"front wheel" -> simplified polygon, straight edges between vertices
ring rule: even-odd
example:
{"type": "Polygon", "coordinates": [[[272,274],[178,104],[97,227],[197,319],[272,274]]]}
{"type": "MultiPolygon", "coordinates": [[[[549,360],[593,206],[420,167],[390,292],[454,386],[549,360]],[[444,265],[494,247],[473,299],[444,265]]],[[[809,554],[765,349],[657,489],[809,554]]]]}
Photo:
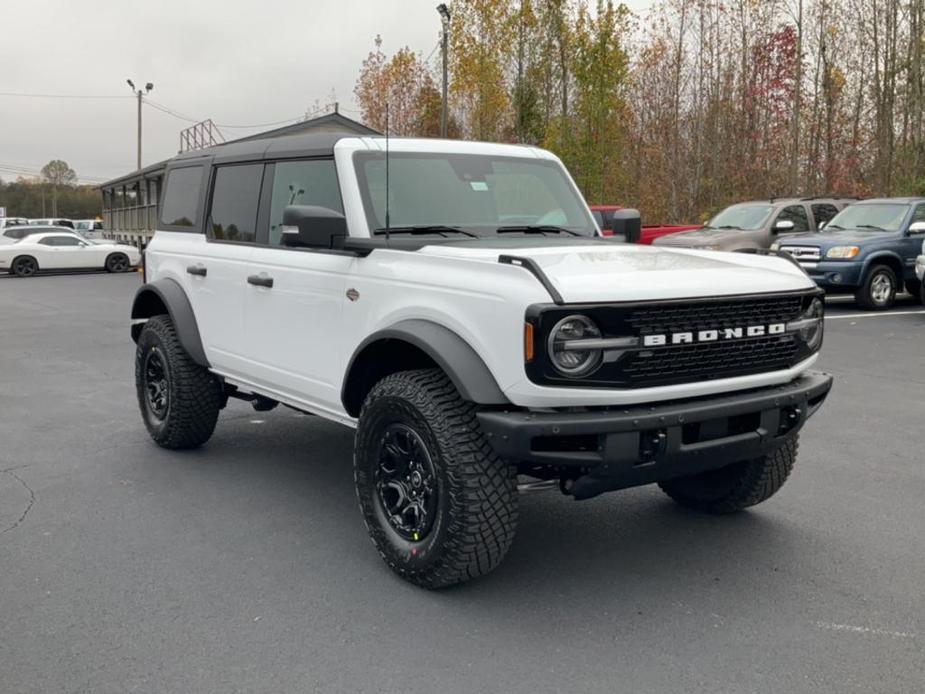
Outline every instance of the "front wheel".
{"type": "Polygon", "coordinates": [[[870,310],[884,310],[889,308],[893,305],[898,285],[896,276],[893,270],[885,265],[875,265],[870,269],[864,282],[855,295],[856,301],[860,307],[870,310]]]}
{"type": "Polygon", "coordinates": [[[437,588],[461,583],[491,571],[503,559],[513,540],[518,512],[515,470],[496,456],[479,429],[473,404],[464,402],[447,376],[439,369],[404,371],[386,377],[373,387],[360,412],[354,455],[355,481],[360,508],[373,543],[390,568],[403,578],[422,587],[437,588]]]}
{"type": "Polygon", "coordinates": [[[135,364],[136,387],[138,402],[144,422],[153,440],[162,447],[170,449],[185,449],[198,447],[207,441],[213,433],[219,412],[224,402],[222,387],[217,378],[205,368],[194,362],[181,344],[171,320],[167,315],[158,315],[147,320],[138,337],[135,364]]]}
{"type": "Polygon", "coordinates": [[[786,440],[782,446],[774,451],[758,458],[739,462],[729,466],[695,475],[664,481],[658,484],[662,490],[677,503],[686,507],[713,514],[726,514],[736,512],[765,501],[779,491],[790,474],[797,456],[798,436],[794,435],[786,440]]]}
{"type": "Polygon", "coordinates": [[[11,264],[11,273],[18,277],[29,277],[35,275],[38,271],[38,263],[32,256],[20,256],[15,258],[11,264]]]}

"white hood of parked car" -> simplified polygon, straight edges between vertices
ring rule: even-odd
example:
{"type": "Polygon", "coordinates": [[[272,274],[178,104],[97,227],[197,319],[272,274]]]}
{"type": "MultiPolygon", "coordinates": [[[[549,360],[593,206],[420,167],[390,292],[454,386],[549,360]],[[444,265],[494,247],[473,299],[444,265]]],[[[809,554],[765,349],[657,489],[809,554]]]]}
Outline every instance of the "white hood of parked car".
{"type": "Polygon", "coordinates": [[[530,258],[536,262],[567,303],[685,298],[791,291],[813,288],[815,284],[794,264],[782,258],[736,253],[711,252],[630,245],[600,246],[586,245],[507,249],[470,247],[464,244],[427,246],[418,252],[444,257],[465,258],[486,262],[497,262],[500,255],[530,258]]]}

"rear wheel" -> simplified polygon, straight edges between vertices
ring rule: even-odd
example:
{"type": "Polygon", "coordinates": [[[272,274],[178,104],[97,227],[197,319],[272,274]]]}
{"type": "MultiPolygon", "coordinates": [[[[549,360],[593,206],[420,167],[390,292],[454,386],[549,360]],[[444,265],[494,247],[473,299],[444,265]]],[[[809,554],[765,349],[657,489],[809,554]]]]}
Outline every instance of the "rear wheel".
{"type": "Polygon", "coordinates": [[[130,267],[130,263],[128,257],[122,253],[113,253],[106,258],[105,265],[106,270],[111,273],[119,273],[126,272],[130,267]]]}
{"type": "Polygon", "coordinates": [[[29,277],[35,275],[39,269],[37,261],[32,256],[20,256],[15,258],[11,264],[11,272],[18,277],[29,277]]]}
{"type": "Polygon", "coordinates": [[[864,283],[856,292],[855,299],[860,307],[870,310],[884,310],[890,308],[893,304],[898,286],[897,278],[893,270],[885,265],[874,265],[869,271],[864,283]]]}
{"type": "Polygon", "coordinates": [[[372,388],[360,414],[355,446],[354,467],[359,505],[373,543],[390,568],[404,579],[429,589],[457,584],[491,571],[503,559],[513,540],[517,517],[516,477],[513,468],[498,458],[485,440],[475,416],[475,407],[462,399],[446,375],[439,369],[404,371],[386,377],[372,388]]]}
{"type": "Polygon", "coordinates": [[[135,368],[137,396],[143,419],[150,435],[158,445],[170,449],[197,448],[211,437],[224,399],[221,384],[211,372],[193,361],[180,342],[170,318],[164,314],[151,318],[145,323],[137,342],[135,368]]]}
{"type": "Polygon", "coordinates": [[[783,485],[791,471],[797,455],[798,438],[795,434],[776,450],[758,458],[739,462],[726,467],[687,477],[676,478],[659,483],[663,491],[680,505],[713,514],[725,514],[735,512],[762,502],[774,495],[783,485]]]}

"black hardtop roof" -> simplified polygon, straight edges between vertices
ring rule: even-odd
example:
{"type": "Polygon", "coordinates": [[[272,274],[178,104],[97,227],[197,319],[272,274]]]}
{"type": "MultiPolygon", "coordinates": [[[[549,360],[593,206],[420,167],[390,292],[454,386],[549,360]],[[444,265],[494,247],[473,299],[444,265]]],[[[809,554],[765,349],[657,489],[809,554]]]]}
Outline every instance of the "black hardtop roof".
{"type": "Polygon", "coordinates": [[[358,137],[358,134],[349,132],[321,132],[291,135],[280,137],[272,137],[227,143],[204,149],[187,152],[178,155],[167,162],[168,167],[190,164],[209,159],[217,163],[273,158],[333,156],[334,144],[345,137],[358,137]]]}

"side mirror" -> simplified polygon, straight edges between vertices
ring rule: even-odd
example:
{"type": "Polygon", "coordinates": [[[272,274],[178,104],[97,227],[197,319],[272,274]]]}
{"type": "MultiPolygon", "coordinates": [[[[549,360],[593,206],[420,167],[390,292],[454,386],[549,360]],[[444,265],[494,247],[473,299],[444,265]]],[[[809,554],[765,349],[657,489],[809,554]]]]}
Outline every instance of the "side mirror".
{"type": "Polygon", "coordinates": [[[793,230],[795,225],[792,221],[788,220],[778,220],[775,224],[773,230],[776,233],[787,232],[793,230]]]}
{"type": "Polygon", "coordinates": [[[827,223],[827,221],[823,221],[818,224],[817,229],[820,231],[822,231],[825,227],[827,223]]]}
{"type": "Polygon", "coordinates": [[[925,221],[919,221],[911,224],[908,231],[909,236],[921,236],[925,235],[925,221]]]}
{"type": "Polygon", "coordinates": [[[282,233],[282,245],[289,247],[302,247],[331,249],[341,242],[347,235],[346,219],[341,213],[325,207],[315,206],[290,205],[283,210],[282,233]]]}
{"type": "Polygon", "coordinates": [[[614,212],[611,224],[611,228],[613,232],[613,238],[624,241],[628,243],[640,243],[642,226],[640,212],[635,209],[622,209],[614,212]]]}

